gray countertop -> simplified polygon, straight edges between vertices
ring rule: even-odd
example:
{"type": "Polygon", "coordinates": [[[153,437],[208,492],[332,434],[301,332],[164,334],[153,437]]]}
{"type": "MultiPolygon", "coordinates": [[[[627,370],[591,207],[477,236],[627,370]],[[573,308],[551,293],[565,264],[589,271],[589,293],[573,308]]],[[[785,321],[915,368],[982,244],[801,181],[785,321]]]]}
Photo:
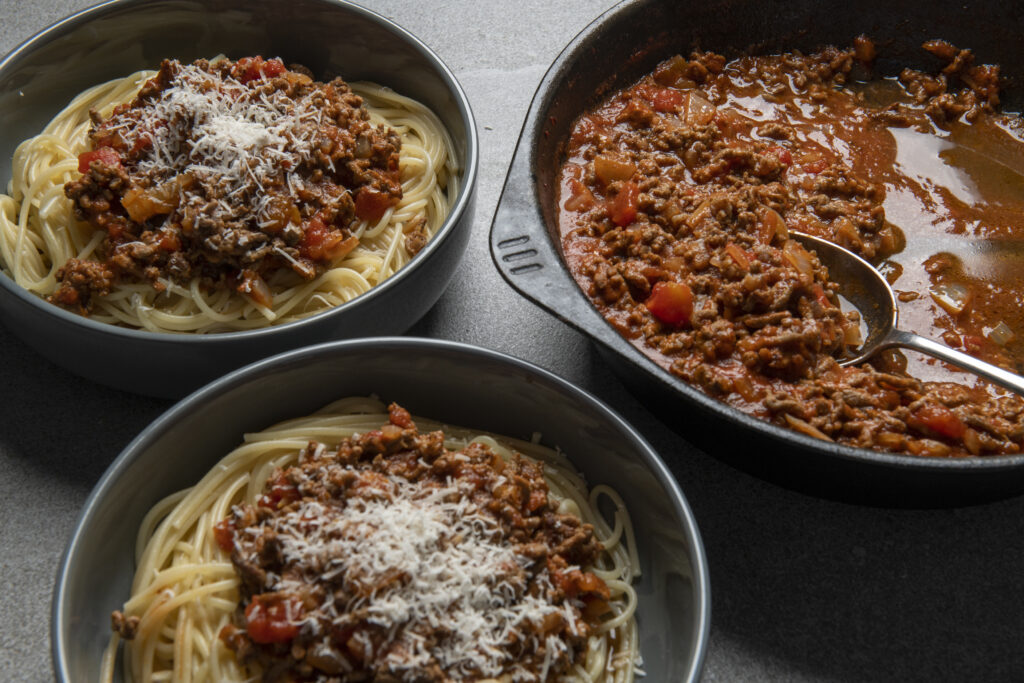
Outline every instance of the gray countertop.
{"type": "MultiPolygon", "coordinates": [[[[990,505],[948,510],[904,511],[851,506],[805,496],[749,477],[692,446],[655,419],[617,381],[585,338],[519,297],[498,275],[488,253],[487,232],[526,109],[546,68],[567,41],[611,4],[610,0],[419,2],[408,0],[367,0],[363,3],[409,29],[440,55],[467,90],[480,129],[482,162],[475,225],[464,263],[444,297],[410,333],[468,342],[521,357],[560,374],[605,400],[644,434],[672,468],[692,506],[706,545],[712,586],[712,629],[703,678],[708,681],[1007,681],[1024,679],[1024,496],[990,505]]],[[[98,387],[55,367],[0,326],[0,550],[0,681],[50,680],[50,608],[57,565],[83,501],[104,470],[131,438],[171,404],[98,387]]],[[[92,3],[87,0],[0,0],[0,53],[5,53],[46,25],[92,3]]]]}

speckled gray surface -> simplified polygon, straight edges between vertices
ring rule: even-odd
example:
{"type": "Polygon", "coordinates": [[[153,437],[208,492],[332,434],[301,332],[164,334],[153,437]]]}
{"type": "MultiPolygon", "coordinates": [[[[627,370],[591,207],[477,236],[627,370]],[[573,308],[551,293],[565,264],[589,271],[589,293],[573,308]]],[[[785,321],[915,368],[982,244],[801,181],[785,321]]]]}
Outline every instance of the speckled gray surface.
{"type": "MultiPolygon", "coordinates": [[[[713,590],[713,629],[704,672],[706,681],[1024,681],[1024,497],[984,506],[940,511],[902,511],[855,507],[800,495],[748,477],[687,444],[647,413],[617,382],[584,338],[521,299],[497,276],[487,251],[487,231],[528,102],[547,65],[571,37],[612,3],[608,0],[433,2],[366,0],[366,5],[405,26],[440,54],[466,89],[477,117],[483,148],[476,224],[463,268],[440,303],[410,333],[469,342],[513,354],[559,373],[604,399],[643,432],[672,468],[692,506],[706,543],[713,590]]],[[[106,466],[138,431],[170,404],[93,386],[46,362],[0,326],[0,610],[0,681],[51,680],[49,621],[55,568],[82,503],[106,466]]],[[[47,24],[91,3],[79,0],[0,0],[0,53],[4,53],[47,24]]]]}

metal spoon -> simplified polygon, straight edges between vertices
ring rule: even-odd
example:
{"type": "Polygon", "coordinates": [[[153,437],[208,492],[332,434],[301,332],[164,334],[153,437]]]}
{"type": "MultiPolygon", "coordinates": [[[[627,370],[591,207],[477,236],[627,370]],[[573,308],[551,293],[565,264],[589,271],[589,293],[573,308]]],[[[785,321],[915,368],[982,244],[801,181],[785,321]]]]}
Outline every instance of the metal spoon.
{"type": "Polygon", "coordinates": [[[840,364],[846,366],[862,363],[881,350],[894,347],[903,347],[919,351],[977,374],[1016,393],[1024,395],[1024,378],[1016,374],[911,332],[898,329],[898,309],[894,293],[886,280],[872,265],[846,249],[820,238],[791,232],[790,237],[816,253],[821,262],[828,268],[831,279],[839,285],[841,294],[859,311],[869,330],[866,338],[854,357],[841,360],[840,364]]]}

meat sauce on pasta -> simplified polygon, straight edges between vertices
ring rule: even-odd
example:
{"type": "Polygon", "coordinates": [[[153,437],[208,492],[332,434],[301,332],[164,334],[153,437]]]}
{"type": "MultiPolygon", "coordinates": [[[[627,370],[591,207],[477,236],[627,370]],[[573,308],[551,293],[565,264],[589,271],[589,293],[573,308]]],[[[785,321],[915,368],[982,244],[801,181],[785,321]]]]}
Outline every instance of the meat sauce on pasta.
{"type": "Polygon", "coordinates": [[[71,259],[56,273],[61,286],[49,297],[52,302],[87,313],[93,309],[93,298],[107,295],[118,281],[146,281],[161,293],[169,281],[183,286],[198,276],[203,289],[230,288],[269,308],[273,298],[267,283],[280,270],[289,270],[308,282],[359,244],[353,230],[360,221],[377,222],[402,196],[398,170],[400,139],[394,129],[372,125],[360,99],[341,78],[319,84],[305,72],[286,69],[280,60],[255,57],[185,65],[167,59],[131,102],[116,107],[110,117],[96,121],[90,136],[90,149],[79,156],[81,178],[65,186],[76,217],[107,233],[95,252],[101,259],[71,259]]]}
{"type": "Polygon", "coordinates": [[[357,397],[344,399],[307,418],[291,420],[251,435],[197,484],[157,505],[142,524],[140,557],[131,597],[111,616],[115,635],[105,657],[104,681],[112,678],[118,639],[126,639],[124,664],[129,680],[178,679],[188,671],[192,681],[347,682],[382,680],[418,682],[491,681],[629,682],[638,666],[635,578],[639,573],[632,527],[620,497],[604,485],[589,491],[560,455],[542,446],[414,420],[403,408],[357,397]],[[597,511],[597,499],[608,495],[614,526],[597,511]]]}
{"type": "Polygon", "coordinates": [[[393,275],[421,251],[442,226],[459,192],[458,162],[451,138],[438,117],[421,103],[370,82],[315,81],[304,67],[286,68],[280,60],[247,57],[234,62],[223,58],[186,64],[166,59],[158,72],[141,72],[84,90],[36,136],[21,143],[14,154],[9,195],[0,195],[0,267],[21,287],[58,305],[104,323],[163,333],[214,333],[247,330],[296,321],[350,301],[393,275]]]}
{"type": "Polygon", "coordinates": [[[311,442],[297,465],[275,472],[258,504],[237,506],[219,527],[221,544],[228,550],[242,583],[244,622],[226,628],[222,636],[242,661],[257,660],[264,671],[281,671],[279,680],[319,680],[320,674],[361,676],[390,674],[402,680],[437,681],[494,677],[510,671],[517,679],[544,680],[565,672],[583,653],[592,628],[608,610],[609,589],[603,580],[579,567],[593,566],[601,549],[591,526],[573,515],[557,514],[539,465],[519,457],[508,463],[488,447],[475,443],[458,452],[446,451],[441,432],[420,434],[406,411],[392,405],[390,423],[330,449],[311,442]],[[283,656],[288,666],[273,666],[283,656]]]}
{"type": "Polygon", "coordinates": [[[561,176],[560,221],[565,259],[576,280],[611,324],[668,371],[741,410],[822,439],[884,450],[934,456],[1018,453],[1024,440],[1024,403],[953,369],[894,352],[854,369],[836,363],[861,337],[857,316],[842,310],[836,287],[815,255],[789,238],[789,230],[823,237],[855,251],[881,268],[900,295],[902,320],[916,330],[1017,372],[1024,362],[1019,333],[1024,322],[1016,299],[1024,284],[1010,271],[978,277],[954,254],[971,252],[970,239],[988,237],[995,253],[1006,254],[998,239],[1019,237],[1024,195],[1006,190],[1021,185],[1024,157],[1019,117],[998,112],[998,67],[975,64],[971,53],[937,40],[924,45],[943,66],[937,74],[906,69],[895,79],[870,79],[876,46],[860,37],[852,48],[727,59],[711,52],[673,58],[575,122],[561,176]]]}

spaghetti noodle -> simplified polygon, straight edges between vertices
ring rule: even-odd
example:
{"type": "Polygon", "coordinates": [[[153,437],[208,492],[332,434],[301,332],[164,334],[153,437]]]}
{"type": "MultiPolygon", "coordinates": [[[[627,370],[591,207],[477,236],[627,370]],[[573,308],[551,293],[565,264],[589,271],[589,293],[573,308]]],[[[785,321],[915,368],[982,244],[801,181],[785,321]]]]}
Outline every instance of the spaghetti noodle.
{"type": "MultiPolygon", "coordinates": [[[[449,662],[444,680],[549,680],[612,683],[632,680],[637,658],[636,594],[630,583],[639,573],[632,527],[621,498],[606,485],[588,489],[561,454],[536,444],[459,429],[441,426],[417,417],[419,435],[405,410],[365,398],[346,398],[310,416],[286,421],[254,434],[216,465],[196,486],[168,497],[153,508],[140,527],[133,595],[115,615],[115,629],[131,637],[123,655],[128,681],[250,681],[276,666],[252,648],[300,659],[340,674],[364,655],[354,628],[377,629],[373,643],[379,652],[391,651],[393,676],[406,681],[395,653],[411,654],[428,621],[439,627],[430,646],[405,663],[422,677],[425,663],[449,662]],[[561,536],[587,534],[592,523],[597,559],[586,566],[564,566],[553,549],[534,578],[545,591],[531,591],[499,577],[531,565],[530,550],[490,547],[502,514],[485,511],[489,485],[469,496],[462,475],[435,480],[411,497],[399,494],[416,483],[406,469],[476,463],[499,455],[505,476],[490,481],[493,489],[543,470],[544,508],[538,510],[561,536]],[[347,612],[333,621],[299,619],[301,612],[320,606],[322,596],[310,599],[318,588],[292,582],[294,568],[259,569],[257,560],[273,546],[280,556],[313,558],[316,573],[349,578],[333,583],[328,612],[340,611],[344,593],[367,588],[356,600],[358,618],[347,612]],[[319,468],[324,458],[353,465],[362,458],[380,464],[370,444],[397,438],[436,442],[436,452],[400,450],[386,470],[319,468]],[[308,493],[327,481],[350,488],[348,497],[331,503],[350,515],[343,521],[314,521],[308,493]],[[557,678],[545,676],[561,650],[543,634],[561,631],[571,646],[574,633],[586,636],[576,652],[562,652],[563,667],[557,678]],[[326,479],[295,484],[304,492],[300,502],[284,480],[296,481],[298,467],[326,479]],[[342,649],[313,656],[321,631],[342,649]],[[555,593],[569,585],[562,604],[544,605],[535,595],[555,593]],[[460,583],[466,571],[478,571],[481,584],[467,592],[460,583]],[[519,644],[515,655],[534,664],[526,669],[509,659],[509,642],[519,644]],[[610,525],[597,509],[603,498],[614,510],[610,525]],[[419,605],[413,587],[434,581],[419,605]],[[317,545],[295,529],[313,524],[317,545]],[[414,545],[431,548],[411,558],[403,554],[414,545]],[[465,595],[442,602],[454,584],[465,595]],[[485,610],[475,616],[467,603],[482,601],[485,610]],[[294,603],[286,607],[272,602],[286,595],[294,603]],[[466,651],[466,643],[477,643],[481,651],[466,651]],[[538,650],[529,633],[541,634],[538,650]],[[461,566],[451,556],[467,553],[461,566]],[[279,623],[268,623],[266,614],[277,615],[279,623]],[[391,632],[390,649],[380,640],[391,632]],[[267,592],[252,595],[254,583],[267,592]],[[275,525],[271,535],[259,525],[275,525]],[[500,614],[513,615],[500,625],[500,614]]],[[[103,680],[112,680],[119,637],[115,632],[104,658],[103,680]]],[[[327,674],[308,668],[296,671],[297,680],[326,680],[327,674]]]]}
{"type": "MultiPolygon", "coordinates": [[[[252,84],[236,78],[246,61],[174,66],[174,82],[162,72],[141,72],[84,91],[48,124],[43,133],[20,144],[14,155],[9,195],[0,195],[0,266],[22,288],[69,308],[86,310],[97,321],[158,332],[225,332],[291,322],[344,303],[376,286],[403,267],[442,225],[459,190],[457,162],[450,137],[436,116],[421,104],[372,83],[316,83],[298,71],[262,72],[252,84]],[[148,164],[141,189],[135,185],[103,213],[94,200],[119,182],[93,174],[118,172],[118,160],[103,151],[132,141],[121,153],[148,164]],[[352,116],[339,109],[338,121],[366,119],[364,135],[348,136],[323,155],[323,140],[345,138],[342,123],[321,121],[325,92],[341,103],[362,103],[352,116]],[[377,154],[379,145],[368,147],[366,141],[379,132],[399,145],[393,184],[387,168],[374,175],[361,156],[377,154]],[[167,141],[168,119],[193,122],[204,130],[188,139],[167,141]],[[222,96],[197,97],[213,73],[222,96]],[[178,243],[195,244],[202,256],[175,256],[178,243]],[[118,242],[112,236],[124,223],[137,230],[118,242]],[[178,167],[176,178],[152,164],[153,159],[178,167]],[[237,105],[237,92],[256,92],[244,108],[237,105]],[[101,229],[75,216],[80,216],[118,225],[101,229]],[[203,191],[190,205],[183,197],[202,185],[203,191]],[[294,91],[308,98],[290,103],[283,96],[294,91]],[[348,164],[335,168],[344,148],[348,164]],[[211,188],[234,196],[210,197],[211,188]],[[202,232],[204,222],[220,227],[202,232]],[[253,206],[234,204],[242,196],[253,206]],[[139,128],[127,133],[126,120],[139,128]]],[[[260,69],[281,62],[259,60],[260,69]]]]}

